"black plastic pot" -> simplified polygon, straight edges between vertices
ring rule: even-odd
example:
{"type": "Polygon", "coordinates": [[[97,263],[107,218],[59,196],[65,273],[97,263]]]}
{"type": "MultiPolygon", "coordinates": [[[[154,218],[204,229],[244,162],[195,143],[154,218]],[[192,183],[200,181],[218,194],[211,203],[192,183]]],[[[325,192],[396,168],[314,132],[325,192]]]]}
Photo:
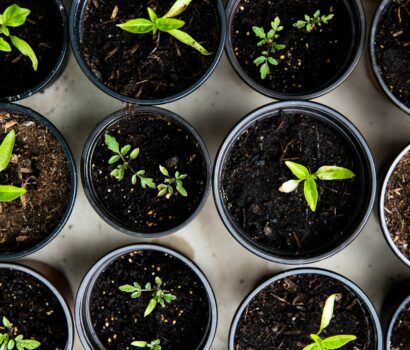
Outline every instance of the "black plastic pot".
{"type": "Polygon", "coordinates": [[[75,202],[77,191],[77,175],[75,162],[70,149],[62,134],[59,131],[48,119],[36,112],[26,107],[9,103],[0,103],[0,111],[6,111],[12,113],[18,113],[30,117],[38,123],[47,127],[51,134],[57,139],[64,151],[67,159],[71,180],[70,184],[71,188],[70,197],[64,214],[59,223],[47,237],[32,247],[22,251],[11,254],[3,255],[0,254],[0,260],[12,260],[24,257],[37,251],[49,244],[60,232],[63,228],[71,215],[75,202]]]}
{"type": "Polygon", "coordinates": [[[316,262],[332,256],[346,247],[356,238],[365,225],[371,213],[375,199],[377,182],[375,166],[372,154],[364,138],[355,126],[345,117],[335,110],[321,104],[305,101],[287,101],[269,104],[255,110],[246,116],[229,132],[221,146],[215,161],[213,177],[213,193],[218,212],[224,224],[233,237],[244,247],[253,253],[263,258],[277,263],[288,264],[306,264],[316,262]],[[355,220],[342,237],[326,246],[321,247],[314,251],[296,256],[292,256],[282,253],[275,252],[251,240],[231,216],[225,205],[222,195],[222,186],[221,182],[225,161],[234,143],[243,132],[258,120],[277,115],[282,111],[302,113],[325,123],[333,128],[352,145],[352,149],[360,163],[360,171],[363,175],[361,201],[355,220]]]}
{"type": "Polygon", "coordinates": [[[199,347],[191,350],[209,350],[211,346],[215,336],[217,325],[217,306],[215,297],[211,286],[202,271],[190,260],[181,254],[171,249],[156,245],[150,244],[137,244],[123,247],[113,251],[102,258],[91,268],[84,278],[80,286],[76,297],[75,310],[75,320],[77,331],[83,346],[87,350],[104,349],[97,336],[92,324],[90,314],[90,298],[93,287],[99,276],[106,267],[112,262],[123,255],[135,251],[148,250],[161,252],[172,256],[180,260],[190,268],[196,274],[203,284],[208,296],[209,308],[209,313],[208,328],[199,347]]]}
{"type": "Polygon", "coordinates": [[[241,0],[229,0],[226,8],[227,16],[227,30],[226,51],[228,58],[236,72],[246,84],[256,91],[268,97],[280,100],[302,99],[307,100],[313,99],[321,96],[333,90],[346,80],[353,71],[360,59],[364,48],[366,32],[366,25],[365,14],[361,0],[348,0],[344,2],[350,7],[350,14],[352,18],[353,27],[352,29],[355,34],[353,40],[353,44],[350,50],[349,55],[342,69],[337,72],[333,78],[326,83],[312,90],[299,93],[283,93],[271,90],[263,86],[250,77],[244,70],[239,63],[233,50],[232,37],[232,26],[235,13],[238,6],[241,0]]]}
{"type": "Polygon", "coordinates": [[[140,105],[157,105],[169,103],[180,99],[192,93],[204,83],[211,75],[220,61],[225,43],[226,35],[226,20],[224,7],[221,0],[216,0],[217,2],[219,17],[221,31],[220,34],[220,40],[217,52],[211,65],[202,77],[193,85],[177,94],[164,98],[147,100],[129,97],[121,94],[109,88],[100,81],[89,68],[81,54],[81,49],[83,33],[83,18],[87,3],[87,0],[74,0],[72,4],[70,16],[70,40],[74,55],[83,72],[88,78],[94,84],[105,93],[117,99],[128,103],[140,105]]]}
{"type": "Polygon", "coordinates": [[[239,321],[243,312],[244,312],[249,304],[255,297],[259,293],[265,288],[271,284],[280,280],[291,276],[300,275],[315,274],[324,276],[338,281],[346,285],[363,304],[367,309],[372,318],[372,325],[374,330],[375,338],[374,340],[377,347],[368,350],[383,350],[383,339],[382,330],[378,315],[372,303],[365,293],[355,284],[347,278],[333,272],[326,270],[314,268],[304,268],[302,269],[296,269],[290,270],[280,273],[269,279],[260,285],[247,296],[242,302],[237,310],[231,325],[229,337],[229,343],[228,350],[235,350],[235,336],[239,321]]]}
{"type": "Polygon", "coordinates": [[[67,53],[68,49],[68,20],[65,8],[63,2],[60,0],[52,0],[56,9],[56,13],[58,13],[61,18],[61,25],[63,28],[63,40],[61,46],[61,50],[57,60],[54,66],[47,76],[38,84],[34,86],[27,91],[21,91],[19,94],[11,96],[0,96],[0,101],[5,101],[12,102],[24,99],[31,96],[40,91],[55,81],[65,66],[67,53]]]}
{"type": "Polygon", "coordinates": [[[410,268],[410,261],[399,249],[394,242],[387,226],[384,207],[385,207],[385,200],[386,192],[389,180],[395,169],[397,165],[406,153],[410,152],[410,144],[405,147],[395,159],[389,168],[382,184],[379,196],[379,209],[378,207],[380,225],[382,229],[385,238],[389,246],[398,258],[405,264],[410,268]]]}

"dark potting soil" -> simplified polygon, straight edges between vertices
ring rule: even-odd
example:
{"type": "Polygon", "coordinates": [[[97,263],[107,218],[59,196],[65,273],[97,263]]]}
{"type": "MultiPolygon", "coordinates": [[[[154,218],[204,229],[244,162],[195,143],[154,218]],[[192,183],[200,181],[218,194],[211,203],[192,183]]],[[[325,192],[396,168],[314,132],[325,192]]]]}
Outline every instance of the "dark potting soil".
{"type": "Polygon", "coordinates": [[[407,152],[397,165],[389,180],[386,191],[384,208],[387,227],[393,240],[396,245],[405,256],[410,260],[410,152],[407,152]]]}
{"type": "Polygon", "coordinates": [[[121,182],[110,176],[111,171],[116,168],[117,164],[111,165],[107,162],[113,154],[104,143],[104,135],[102,135],[95,148],[92,158],[92,183],[97,196],[105,210],[118,221],[136,230],[144,232],[160,232],[177,226],[186,220],[197,208],[203,197],[207,180],[206,164],[200,147],[194,138],[185,128],[168,118],[160,115],[144,114],[130,111],[128,116],[108,128],[105,132],[115,137],[122,147],[128,143],[133,149],[138,147],[140,151],[138,158],[129,162],[130,166],[136,171],[145,170],[145,177],[153,178],[156,185],[163,183],[165,178],[159,170],[159,165],[165,166],[173,177],[176,171],[189,176],[182,182],[189,196],[184,197],[177,192],[168,199],[164,196],[158,198],[158,190],[149,188],[143,189],[139,183],[133,186],[131,180],[133,173],[129,170],[125,171],[125,177],[121,182]]]}
{"type": "MultiPolygon", "coordinates": [[[[65,313],[58,300],[48,287],[36,279],[26,273],[9,269],[0,269],[0,318],[6,317],[15,327],[14,336],[21,334],[27,339],[35,339],[41,343],[41,349],[54,350],[60,350],[64,349],[68,340],[68,328],[65,313]]],[[[1,333],[7,333],[1,323],[0,330],[1,333]]]]}
{"type": "Polygon", "coordinates": [[[348,228],[355,219],[358,208],[358,200],[363,189],[359,166],[348,141],[331,127],[309,116],[281,111],[279,115],[266,118],[258,121],[245,130],[231,147],[224,165],[222,176],[222,193],[225,205],[236,224],[242,229],[243,233],[256,243],[272,251],[293,256],[315,251],[346,235],[348,228]],[[325,165],[336,165],[351,169],[357,176],[351,180],[335,181],[317,181],[319,196],[317,209],[314,214],[309,208],[303,194],[303,186],[300,185],[296,191],[288,194],[279,192],[280,186],[288,180],[296,178],[284,163],[288,160],[302,164],[312,172],[325,165]]]}
{"type": "Polygon", "coordinates": [[[16,140],[11,161],[7,169],[0,173],[0,185],[12,185],[26,188],[27,194],[9,203],[0,203],[0,253],[5,254],[18,252],[33,246],[46,238],[59,223],[67,207],[71,190],[69,170],[65,153],[58,141],[45,126],[41,125],[24,115],[18,115],[0,111],[0,142],[4,139],[5,135],[13,129],[16,133],[16,140]]]}
{"type": "MultiPolygon", "coordinates": [[[[36,54],[39,62],[38,70],[34,72],[30,59],[22,55],[13,45],[11,53],[0,52],[0,97],[13,96],[25,92],[39,84],[49,75],[57,63],[63,44],[64,34],[61,17],[58,7],[50,0],[2,0],[0,6],[0,13],[3,13],[6,8],[14,3],[22,7],[32,10],[24,25],[14,28],[10,28],[10,33],[28,42],[36,54]]],[[[10,42],[3,34],[2,36],[6,41],[10,42]]]]}
{"type": "Polygon", "coordinates": [[[400,313],[396,322],[393,328],[391,342],[391,348],[386,350],[410,350],[410,303],[400,313]]]}
{"type": "Polygon", "coordinates": [[[232,29],[232,46],[238,62],[245,72],[255,81],[266,88],[279,93],[288,93],[297,94],[310,92],[318,89],[336,78],[345,67],[354,42],[354,34],[351,28],[352,24],[346,0],[278,0],[274,1],[256,0],[252,1],[241,0],[238,5],[234,16],[232,29]],[[279,66],[270,66],[271,74],[262,80],[258,67],[253,63],[256,58],[260,56],[265,47],[256,45],[261,40],[253,33],[252,26],[264,27],[266,34],[271,28],[271,23],[277,15],[279,17],[284,28],[279,34],[278,44],[286,45],[285,49],[272,55],[279,61],[279,66]],[[317,10],[326,15],[333,13],[335,17],[327,24],[317,28],[310,32],[292,27],[299,20],[304,20],[304,14],[312,16],[317,10]]]}
{"type": "Polygon", "coordinates": [[[212,54],[208,57],[203,55],[191,47],[184,44],[166,33],[137,35],[126,32],[115,26],[131,19],[140,18],[148,18],[147,7],[151,7],[159,16],[164,16],[176,0],[141,0],[137,1],[121,0],[88,0],[84,18],[84,26],[83,43],[81,50],[87,64],[97,78],[104,84],[116,92],[129,97],[144,99],[156,99],[168,97],[183,91],[200,79],[209,68],[215,56],[219,43],[220,26],[216,0],[194,0],[178,18],[186,22],[185,26],[181,29],[189,34],[206,48],[212,54]]]}
{"type": "Polygon", "coordinates": [[[204,286],[198,277],[186,264],[174,257],[164,253],[155,251],[134,251],[115,260],[99,276],[93,289],[90,302],[91,316],[93,326],[102,344],[108,349],[132,349],[131,342],[137,340],[150,342],[159,338],[163,349],[172,350],[187,349],[196,350],[205,335],[208,324],[209,314],[208,298],[204,286]],[[136,282],[143,286],[149,282],[154,286],[154,281],[156,276],[160,277],[163,282],[162,289],[174,294],[178,298],[164,307],[158,305],[151,314],[144,318],[144,312],[152,296],[152,293],[143,293],[139,299],[131,299],[130,294],[119,291],[119,286],[136,282]]]}
{"type": "Polygon", "coordinates": [[[344,350],[372,350],[377,348],[374,342],[375,332],[370,313],[366,306],[355,294],[352,290],[342,283],[334,279],[316,274],[308,274],[287,277],[271,284],[261,291],[250,303],[243,313],[239,321],[235,337],[235,350],[272,349],[291,350],[300,349],[313,342],[308,335],[318,333],[324,304],[328,296],[340,292],[341,298],[335,304],[333,316],[329,325],[320,335],[324,338],[335,335],[346,334],[356,335],[357,339],[343,347],[344,350]]]}
{"type": "Polygon", "coordinates": [[[408,107],[410,107],[410,7],[410,0],[393,0],[386,8],[380,19],[377,29],[375,40],[376,60],[383,79],[393,95],[408,107]]]}

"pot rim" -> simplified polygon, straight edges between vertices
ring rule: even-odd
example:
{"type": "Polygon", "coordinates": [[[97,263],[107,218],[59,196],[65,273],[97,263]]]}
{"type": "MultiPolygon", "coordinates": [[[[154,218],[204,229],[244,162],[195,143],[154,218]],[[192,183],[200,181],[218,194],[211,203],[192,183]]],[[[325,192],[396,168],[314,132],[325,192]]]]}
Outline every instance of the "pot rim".
{"type": "Polygon", "coordinates": [[[391,344],[391,340],[393,332],[393,330],[399,316],[405,307],[409,304],[410,304],[410,295],[406,297],[405,297],[394,311],[389,321],[387,330],[386,331],[386,335],[385,344],[386,350],[388,350],[392,349],[391,344]]]}

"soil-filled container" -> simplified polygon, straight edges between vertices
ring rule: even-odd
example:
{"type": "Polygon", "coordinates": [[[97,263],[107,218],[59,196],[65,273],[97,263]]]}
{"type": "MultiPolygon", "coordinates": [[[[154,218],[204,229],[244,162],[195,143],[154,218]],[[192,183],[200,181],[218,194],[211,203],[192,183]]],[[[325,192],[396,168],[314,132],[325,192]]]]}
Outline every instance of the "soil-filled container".
{"type": "Polygon", "coordinates": [[[410,0],[382,0],[379,5],[374,16],[373,22],[371,27],[369,44],[370,55],[373,71],[380,86],[388,97],[402,110],[410,115],[410,82],[408,77],[410,76],[410,52],[409,48],[410,42],[410,15],[409,11],[410,5],[410,0]]]}
{"type": "Polygon", "coordinates": [[[148,238],[154,238],[175,232],[190,222],[202,209],[209,193],[211,173],[211,162],[205,145],[200,136],[189,123],[174,113],[157,107],[136,107],[121,110],[109,116],[98,125],[91,134],[83,150],[82,163],[82,178],[86,194],[93,207],[104,220],[115,228],[126,234],[148,238]]]}
{"type": "Polygon", "coordinates": [[[374,162],[367,143],[355,126],[346,118],[333,109],[317,103],[298,101],[290,101],[270,104],[256,110],[245,117],[229,132],[220,149],[216,159],[213,177],[213,192],[218,212],[229,232],[247,249],[263,258],[279,263],[300,264],[318,261],[332,255],[346,247],[358,235],[370,216],[376,192],[376,175],[374,162]],[[336,170],[342,173],[328,175],[336,170]]]}
{"type": "Polygon", "coordinates": [[[0,100],[13,102],[28,97],[43,89],[51,82],[63,68],[68,47],[68,22],[64,6],[61,0],[2,0],[0,7],[0,13],[3,19],[0,34],[0,65],[1,69],[0,92],[0,100]]]}
{"type": "Polygon", "coordinates": [[[97,262],[83,279],[77,295],[75,308],[76,326],[84,349],[132,349],[131,344],[136,342],[160,345],[162,349],[175,350],[179,349],[206,350],[210,349],[215,334],[217,322],[217,309],[215,297],[207,279],[197,266],[184,256],[170,249],[154,245],[141,244],[123,247],[110,253],[97,262]]]}
{"type": "MultiPolygon", "coordinates": [[[[34,270],[16,264],[0,263],[0,318],[0,334],[9,336],[6,345],[13,341],[17,349],[33,349],[38,348],[52,350],[58,349],[71,350],[73,346],[74,328],[70,312],[66,302],[54,286],[44,277],[34,270]]],[[[2,342],[4,346],[4,337],[2,342]]]]}
{"type": "Polygon", "coordinates": [[[61,231],[71,214],[75,199],[77,186],[75,163],[68,145],[58,130],[44,117],[34,111],[22,106],[11,104],[0,104],[0,260],[19,258],[31,254],[48,244],[61,231]]]}
{"type": "Polygon", "coordinates": [[[381,189],[379,203],[379,211],[380,223],[386,240],[393,251],[406,265],[410,267],[410,144],[403,149],[403,150],[396,158],[390,167],[386,175],[381,189]]]}
{"type": "MultiPolygon", "coordinates": [[[[321,337],[324,348],[332,349],[341,348],[348,350],[358,349],[383,350],[383,338],[379,319],[376,311],[370,300],[363,291],[347,278],[329,271],[318,269],[297,269],[281,273],[269,279],[258,287],[247,296],[238,309],[232,323],[229,338],[229,350],[266,349],[282,349],[286,350],[303,349],[310,344],[315,344],[313,338],[321,337]],[[325,313],[327,322],[323,322],[322,317],[325,313]],[[343,339],[348,342],[342,347],[343,339]],[[350,336],[348,338],[339,336],[350,336]]],[[[311,349],[320,349],[312,345],[311,349]]]]}
{"type": "Polygon", "coordinates": [[[189,94],[202,85],[215,69],[222,55],[226,33],[226,21],[224,8],[221,0],[201,0],[197,1],[171,0],[148,0],[133,2],[126,0],[74,0],[72,7],[70,21],[70,38],[74,53],[80,66],[88,78],[98,87],[106,93],[125,102],[143,105],[154,105],[172,102],[189,94]]]}
{"type": "Polygon", "coordinates": [[[253,89],[269,97],[277,99],[310,99],[318,97],[336,88],[350,75],[360,59],[364,47],[366,27],[363,7],[360,0],[292,0],[264,1],[230,0],[227,6],[228,27],[227,34],[226,50],[229,60],[240,77],[253,89]]]}

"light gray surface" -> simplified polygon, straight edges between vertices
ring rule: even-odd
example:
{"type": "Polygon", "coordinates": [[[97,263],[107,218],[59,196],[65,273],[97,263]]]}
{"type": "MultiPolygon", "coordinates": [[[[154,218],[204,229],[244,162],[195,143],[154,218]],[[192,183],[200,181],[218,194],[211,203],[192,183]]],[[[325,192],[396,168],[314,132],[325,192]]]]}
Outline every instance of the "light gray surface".
{"type": "MultiPolygon", "coordinates": [[[[246,294],[262,279],[288,267],[267,262],[249,253],[236,242],[225,229],[217,214],[212,197],[210,197],[202,213],[187,227],[173,236],[153,241],[177,249],[195,261],[204,270],[215,290],[219,307],[219,324],[218,331],[212,350],[226,350],[230,322],[237,307],[246,294]]],[[[365,136],[375,156],[379,169],[395,157],[401,148],[410,141],[410,118],[394,106],[377,87],[372,75],[366,50],[356,70],[344,84],[331,93],[317,100],[338,110],[352,120],[365,136]]],[[[225,56],[211,78],[196,92],[183,100],[164,106],[190,121],[203,137],[213,158],[225,135],[238,120],[252,110],[271,101],[248,88],[236,75],[225,56]]],[[[99,91],[86,78],[71,55],[66,70],[56,83],[44,92],[21,102],[46,116],[62,131],[71,147],[79,167],[80,155],[87,136],[98,122],[110,113],[120,109],[123,105],[99,91]]],[[[98,258],[112,249],[126,244],[140,241],[117,232],[103,222],[90,206],[80,185],[77,202],[70,220],[58,238],[32,257],[50,264],[66,273],[74,291],[78,286],[82,277],[98,258]]],[[[335,256],[313,266],[326,268],[341,273],[361,286],[380,310],[382,300],[392,282],[404,278],[410,278],[410,271],[393,254],[383,239],[375,211],[363,232],[348,248],[335,256]]],[[[374,7],[370,1],[364,1],[369,23],[374,7]]],[[[82,349],[77,342],[76,349],[82,349]]]]}

